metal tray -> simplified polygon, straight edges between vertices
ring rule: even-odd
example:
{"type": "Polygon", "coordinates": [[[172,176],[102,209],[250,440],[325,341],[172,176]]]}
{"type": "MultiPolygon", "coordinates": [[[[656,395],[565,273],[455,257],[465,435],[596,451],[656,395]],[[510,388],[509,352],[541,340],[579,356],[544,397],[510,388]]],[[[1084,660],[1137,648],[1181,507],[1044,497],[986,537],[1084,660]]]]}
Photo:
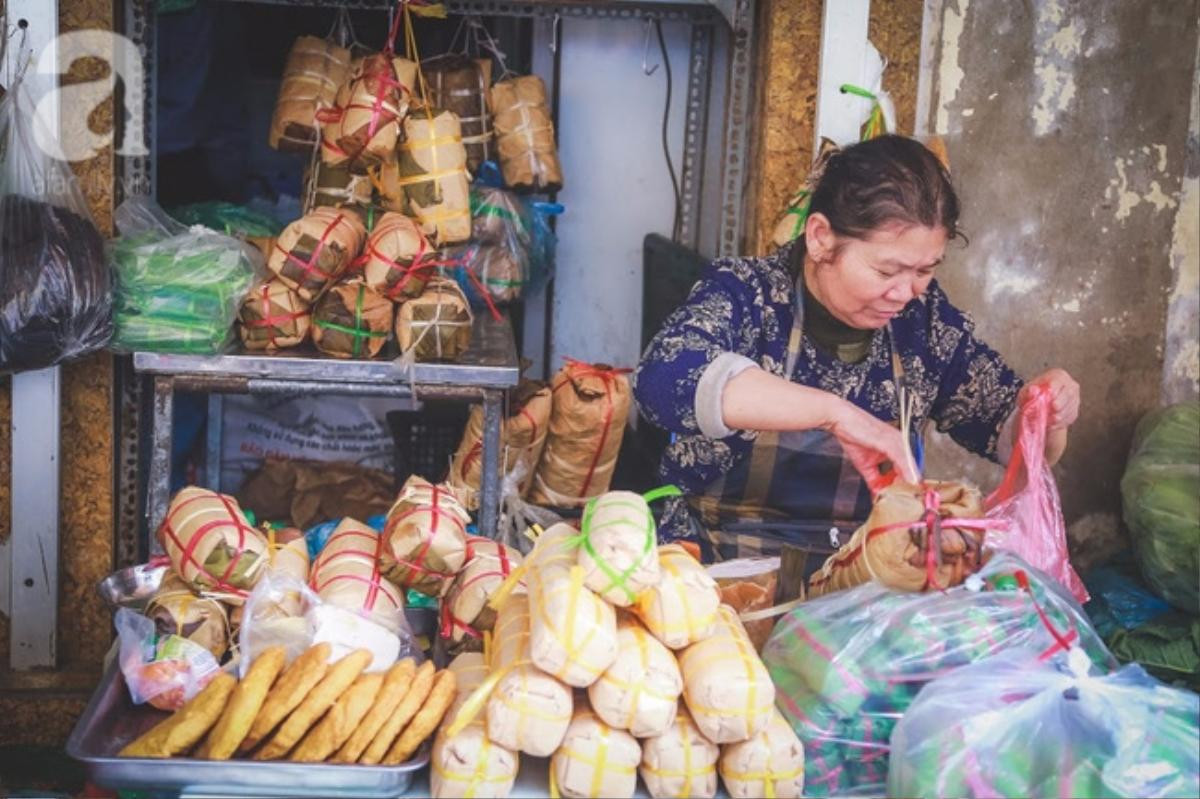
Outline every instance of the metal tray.
{"type": "Polygon", "coordinates": [[[415,773],[428,766],[430,743],[424,744],[412,761],[396,766],[344,765],[232,760],[215,761],[186,758],[161,759],[116,757],[121,748],[167,716],[164,712],[147,705],[133,706],[123,675],[114,660],[107,669],[99,685],[67,741],[66,754],[84,764],[89,781],[108,789],[150,791],[156,796],[289,797],[354,797],[382,799],[401,796],[409,789],[415,773]]]}

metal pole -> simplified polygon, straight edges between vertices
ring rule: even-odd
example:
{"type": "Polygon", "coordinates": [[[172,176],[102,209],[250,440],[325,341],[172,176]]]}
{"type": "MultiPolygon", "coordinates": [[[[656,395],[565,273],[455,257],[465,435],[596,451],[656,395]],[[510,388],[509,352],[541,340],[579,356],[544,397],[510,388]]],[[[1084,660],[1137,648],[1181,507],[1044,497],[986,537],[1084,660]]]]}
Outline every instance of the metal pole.
{"type": "Polygon", "coordinates": [[[482,446],[482,466],[479,529],[481,535],[491,538],[496,538],[500,496],[499,473],[501,441],[501,408],[504,392],[499,390],[491,389],[484,393],[484,432],[482,446]]]}
{"type": "Polygon", "coordinates": [[[151,537],[150,550],[152,554],[160,554],[162,549],[156,535],[158,528],[165,516],[169,502],[172,452],[173,405],[174,381],[171,376],[155,376],[154,381],[152,424],[152,446],[147,494],[147,511],[148,529],[151,537]]]}

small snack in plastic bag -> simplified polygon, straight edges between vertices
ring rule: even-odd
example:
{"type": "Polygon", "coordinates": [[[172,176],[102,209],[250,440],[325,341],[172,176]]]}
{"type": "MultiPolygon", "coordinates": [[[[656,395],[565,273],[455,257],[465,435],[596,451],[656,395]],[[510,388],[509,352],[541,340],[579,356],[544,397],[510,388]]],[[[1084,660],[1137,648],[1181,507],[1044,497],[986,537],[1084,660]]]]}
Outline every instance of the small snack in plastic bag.
{"type": "Polygon", "coordinates": [[[137,196],[123,202],[114,215],[121,236],[110,243],[110,256],[115,274],[113,348],[122,351],[149,351],[212,354],[221,352],[230,341],[241,304],[255,283],[266,276],[261,252],[255,246],[196,224],[189,228],[177,223],[148,198],[137,196]]]}
{"type": "Polygon", "coordinates": [[[958,586],[937,592],[914,593],[893,591],[873,582],[804,602],[780,618],[762,653],[774,684],[779,708],[803,742],[807,760],[805,791],[812,796],[882,794],[888,770],[888,739],[896,723],[925,683],[953,670],[1009,648],[1029,646],[1049,655],[1078,643],[1097,664],[1116,665],[1074,599],[1055,582],[1008,553],[995,553],[981,571],[958,586]]]}
{"type": "Polygon", "coordinates": [[[134,704],[149,703],[155,707],[165,710],[176,710],[193,697],[221,670],[210,650],[177,634],[159,635],[154,621],[126,608],[118,608],[114,620],[119,641],[119,663],[134,704]]]}
{"type": "Polygon", "coordinates": [[[581,520],[582,542],[579,553],[579,564],[584,570],[584,584],[610,603],[620,607],[632,606],[642,593],[658,584],[661,578],[654,523],[647,499],[636,493],[628,491],[612,491],[588,501],[581,520]]]}
{"type": "Polygon", "coordinates": [[[527,558],[526,580],[532,617],[531,628],[532,659],[535,665],[567,684],[576,687],[588,687],[615,662],[618,652],[615,610],[583,584],[583,569],[578,563],[576,550],[580,542],[574,527],[560,522],[542,533],[533,551],[527,558]]]}
{"type": "Polygon", "coordinates": [[[713,633],[705,639],[691,645],[679,655],[679,663],[684,681],[684,698],[695,722],[707,738],[715,743],[726,744],[749,740],[767,727],[774,711],[775,687],[736,614],[730,607],[722,605],[718,610],[718,621],[713,633]]]}
{"type": "Polygon", "coordinates": [[[234,498],[204,488],[187,487],[174,494],[158,533],[158,539],[170,560],[174,570],[194,591],[215,595],[233,604],[241,604],[265,571],[269,560],[267,541],[263,535],[251,525],[234,498]]]}
{"type": "Polygon", "coordinates": [[[281,281],[272,279],[253,289],[244,300],[239,313],[239,335],[246,349],[272,351],[301,344],[308,336],[311,322],[311,314],[308,305],[296,292],[281,281]]]}
{"type": "Polygon", "coordinates": [[[642,740],[643,757],[639,771],[650,795],[656,799],[673,799],[677,797],[695,797],[699,799],[710,799],[715,796],[717,787],[717,763],[720,753],[719,747],[703,736],[684,704],[680,703],[673,723],[663,734],[642,740]]]}
{"type": "Polygon", "coordinates": [[[215,599],[197,596],[188,584],[172,571],[168,570],[154,595],[147,603],[144,614],[154,622],[159,635],[177,635],[205,647],[219,663],[230,646],[230,624],[228,611],[222,603],[215,599]]]}
{"type": "Polygon", "coordinates": [[[759,797],[770,796],[782,799],[798,799],[803,795],[805,762],[803,745],[778,710],[774,710],[768,725],[750,740],[726,745],[721,754],[719,766],[721,777],[731,797],[735,799],[755,799],[759,797]]]}
{"type": "Polygon", "coordinates": [[[694,557],[676,543],[658,547],[661,576],[660,584],[646,591],[633,609],[651,633],[669,648],[677,650],[702,640],[711,635],[716,626],[721,597],[717,584],[694,557]]]}
{"type": "MultiPolygon", "coordinates": [[[[307,585],[311,562],[304,533],[296,528],[285,528],[278,530],[272,528],[267,531],[269,558],[268,573],[289,578],[299,585],[307,585]]],[[[303,597],[297,590],[283,595],[274,606],[273,611],[276,615],[283,618],[303,615],[303,597]]],[[[268,608],[264,608],[264,613],[272,611],[268,608]]]]}
{"type": "Polygon", "coordinates": [[[633,797],[636,788],[638,767],[642,757],[641,747],[636,739],[627,732],[609,726],[584,703],[576,709],[561,746],[553,754],[550,765],[551,794],[574,799],[597,799],[601,797],[633,797]]]}
{"type": "Polygon", "coordinates": [[[1044,455],[1051,398],[1043,389],[1035,387],[1032,398],[1020,409],[1018,437],[1002,483],[985,501],[988,518],[1006,521],[1006,528],[989,531],[986,542],[989,547],[1014,553],[1039,570],[1059,581],[1081,604],[1088,599],[1087,590],[1069,562],[1065,524],[1055,480],[1044,455]]]}
{"type": "Polygon", "coordinates": [[[1159,797],[1194,797],[1200,795],[1200,700],[1195,693],[1171,688],[1152,678],[1134,663],[1110,674],[1094,673],[1089,657],[1078,649],[1046,659],[1035,649],[1017,648],[960,669],[927,684],[899,721],[890,739],[894,754],[890,761],[887,788],[890,796],[1159,797]]]}
{"type": "MultiPolygon", "coordinates": [[[[513,571],[521,565],[523,558],[519,553],[496,541],[472,535],[467,540],[468,552],[465,564],[454,580],[447,594],[441,602],[441,636],[455,645],[475,643],[482,645],[483,633],[492,630],[497,614],[488,602],[513,571]]],[[[523,583],[519,583],[513,590],[524,593],[523,583]]]]}
{"type": "Polygon", "coordinates": [[[383,536],[385,544],[380,556],[381,567],[391,580],[397,584],[436,597],[444,596],[456,576],[466,562],[467,552],[466,525],[470,523],[470,516],[445,486],[433,484],[416,474],[406,481],[388,514],[383,536]]]}
{"type": "MultiPolygon", "coordinates": [[[[26,83],[24,66],[0,99],[0,228],[0,373],[44,368],[106,346],[113,331],[111,279],[102,239],[93,222],[77,180],[53,136],[44,127],[26,83]]],[[[16,59],[28,64],[31,53],[23,47],[16,59]]]]}
{"type": "Polygon", "coordinates": [[[332,283],[336,280],[362,250],[366,237],[366,229],[358,215],[348,210],[319,206],[288,225],[279,236],[267,264],[268,268],[284,283],[295,290],[306,302],[312,302],[332,283]]]}
{"type": "Polygon", "coordinates": [[[447,729],[466,700],[486,679],[488,671],[485,659],[481,653],[468,652],[458,655],[447,667],[455,674],[458,691],[455,701],[446,715],[435,739],[430,759],[430,789],[434,799],[452,799],[471,795],[480,799],[501,799],[508,796],[514,784],[519,762],[517,753],[489,740],[484,717],[478,716],[462,731],[453,736],[447,735],[447,729]]]}
{"type": "Polygon", "coordinates": [[[633,615],[623,614],[618,622],[618,655],[614,663],[587,690],[592,708],[604,722],[615,728],[625,730],[639,738],[657,736],[665,733],[673,723],[683,688],[682,677],[674,653],[649,634],[633,615]]]}

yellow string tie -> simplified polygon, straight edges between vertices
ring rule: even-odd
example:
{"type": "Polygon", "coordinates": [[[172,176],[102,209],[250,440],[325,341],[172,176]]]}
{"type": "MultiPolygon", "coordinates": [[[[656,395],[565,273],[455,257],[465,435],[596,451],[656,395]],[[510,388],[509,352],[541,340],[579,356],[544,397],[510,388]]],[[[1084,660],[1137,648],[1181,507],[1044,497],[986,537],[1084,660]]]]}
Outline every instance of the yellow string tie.
{"type": "Polygon", "coordinates": [[[781,772],[770,770],[759,772],[723,772],[722,776],[728,781],[732,780],[744,782],[763,782],[763,795],[768,799],[776,799],[776,783],[792,780],[803,775],[804,767],[802,766],[787,772],[781,772]]]}

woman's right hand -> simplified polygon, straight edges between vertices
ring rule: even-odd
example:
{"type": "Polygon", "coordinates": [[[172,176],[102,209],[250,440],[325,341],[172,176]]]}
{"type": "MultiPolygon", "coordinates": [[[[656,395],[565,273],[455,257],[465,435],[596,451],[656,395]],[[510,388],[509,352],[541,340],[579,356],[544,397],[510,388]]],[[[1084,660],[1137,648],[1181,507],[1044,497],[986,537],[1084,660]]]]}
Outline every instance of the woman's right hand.
{"type": "Polygon", "coordinates": [[[838,439],[850,461],[862,475],[873,492],[877,492],[892,481],[881,472],[880,467],[887,462],[905,482],[912,484],[919,483],[920,478],[909,458],[903,437],[897,428],[882,421],[848,401],[838,398],[832,405],[827,430],[838,439]]]}

